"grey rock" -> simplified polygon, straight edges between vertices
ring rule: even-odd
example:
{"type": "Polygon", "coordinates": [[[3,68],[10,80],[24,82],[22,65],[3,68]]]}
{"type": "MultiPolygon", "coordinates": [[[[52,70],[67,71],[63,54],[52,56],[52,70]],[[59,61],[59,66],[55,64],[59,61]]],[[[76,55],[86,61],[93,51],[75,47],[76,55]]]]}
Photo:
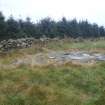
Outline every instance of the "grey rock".
{"type": "Polygon", "coordinates": [[[7,51],[13,49],[20,48],[24,48],[31,47],[34,41],[34,38],[23,38],[21,39],[15,39],[17,40],[12,39],[4,40],[0,42],[0,50],[5,51],[7,51]]]}

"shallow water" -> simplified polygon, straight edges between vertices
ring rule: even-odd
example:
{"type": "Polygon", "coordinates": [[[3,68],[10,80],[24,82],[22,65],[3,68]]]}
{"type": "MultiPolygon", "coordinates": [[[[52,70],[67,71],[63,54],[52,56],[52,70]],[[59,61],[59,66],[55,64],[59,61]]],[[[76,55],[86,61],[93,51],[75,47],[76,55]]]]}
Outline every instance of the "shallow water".
{"type": "Polygon", "coordinates": [[[105,61],[105,55],[104,54],[96,53],[83,52],[82,50],[81,52],[79,51],[77,52],[53,52],[48,54],[49,58],[51,59],[55,59],[62,60],[60,59],[64,60],[68,60],[66,61],[73,60],[77,60],[82,62],[94,60],[95,61],[105,61]]]}

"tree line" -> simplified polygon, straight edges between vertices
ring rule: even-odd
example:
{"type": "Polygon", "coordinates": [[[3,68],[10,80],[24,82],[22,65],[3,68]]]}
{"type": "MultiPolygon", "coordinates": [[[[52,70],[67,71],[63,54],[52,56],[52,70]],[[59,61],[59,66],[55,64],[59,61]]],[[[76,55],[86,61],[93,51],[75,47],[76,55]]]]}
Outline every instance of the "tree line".
{"type": "Polygon", "coordinates": [[[48,17],[43,19],[36,23],[31,22],[31,20],[28,16],[25,21],[21,20],[23,19],[15,20],[12,16],[8,18],[10,19],[5,20],[5,18],[1,11],[0,14],[0,40],[12,38],[14,39],[28,37],[40,38],[44,36],[49,38],[53,38],[57,37],[62,38],[66,37],[79,38],[77,37],[85,38],[89,38],[104,37],[105,35],[105,28],[103,26],[99,26],[95,23],[92,24],[87,21],[88,20],[83,21],[79,21],[79,22],[75,19],[71,20],[67,20],[64,16],[61,20],[57,21],[57,22],[48,17]]]}

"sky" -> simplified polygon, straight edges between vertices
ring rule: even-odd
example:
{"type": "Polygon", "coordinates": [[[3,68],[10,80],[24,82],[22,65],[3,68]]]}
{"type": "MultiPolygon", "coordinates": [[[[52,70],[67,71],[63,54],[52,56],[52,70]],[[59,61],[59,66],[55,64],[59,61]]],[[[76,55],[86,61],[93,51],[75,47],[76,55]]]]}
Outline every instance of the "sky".
{"type": "Polygon", "coordinates": [[[27,18],[25,17],[29,17],[33,20],[32,21],[36,22],[46,17],[50,17],[55,20],[59,20],[63,17],[65,17],[70,20],[74,18],[76,18],[78,20],[86,20],[86,18],[89,22],[94,23],[94,22],[100,25],[104,25],[105,27],[105,0],[0,0],[0,9],[6,18],[7,18],[11,15],[16,19],[22,18],[23,19],[27,18]]]}

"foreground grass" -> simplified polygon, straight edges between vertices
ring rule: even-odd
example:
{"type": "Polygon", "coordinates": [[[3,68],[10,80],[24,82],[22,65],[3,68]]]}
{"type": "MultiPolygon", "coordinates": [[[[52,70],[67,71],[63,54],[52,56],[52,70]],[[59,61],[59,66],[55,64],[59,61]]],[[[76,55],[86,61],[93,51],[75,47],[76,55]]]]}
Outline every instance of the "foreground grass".
{"type": "Polygon", "coordinates": [[[1,70],[0,71],[0,105],[104,105],[105,101],[105,63],[98,63],[94,66],[84,66],[69,64],[58,67],[59,66],[52,66],[50,65],[46,67],[33,67],[33,68],[26,66],[28,67],[22,66],[15,69],[1,70]]]}

